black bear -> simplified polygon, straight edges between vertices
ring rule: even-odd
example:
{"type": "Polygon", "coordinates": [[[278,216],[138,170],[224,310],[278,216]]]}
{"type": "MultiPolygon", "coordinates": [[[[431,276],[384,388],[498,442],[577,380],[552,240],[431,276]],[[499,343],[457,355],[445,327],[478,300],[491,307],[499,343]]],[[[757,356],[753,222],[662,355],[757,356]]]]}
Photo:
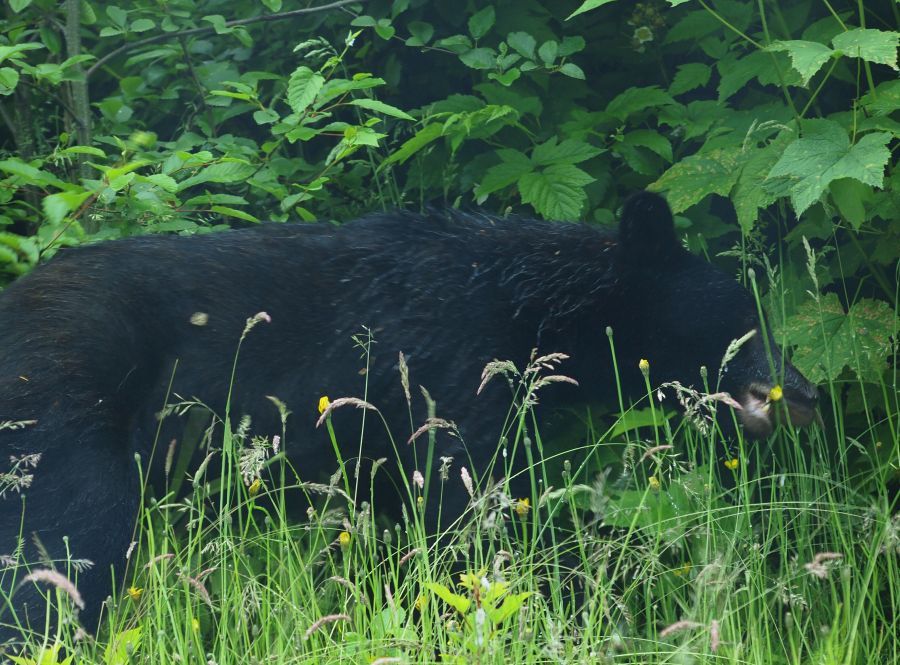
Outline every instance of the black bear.
{"type": "MultiPolygon", "coordinates": [[[[361,395],[360,361],[349,340],[366,325],[373,333],[367,392],[401,442],[426,417],[418,411],[412,424],[397,373],[398,352],[405,353],[413,382],[429,388],[441,416],[456,422],[461,437],[443,440],[437,454],[470,461],[477,470],[495,453],[511,395],[499,380],[476,396],[482,368],[495,358],[525,365],[534,349],[569,354],[562,371],[579,383],[555,391],[557,400],[598,400],[616,393],[606,329],[612,327],[625,390],[642,395],[639,359],[649,359],[654,382],[673,380],[698,385],[701,365],[710,369],[709,381],[741,402],[740,417],[750,434],[768,435],[779,411],[800,426],[812,419],[816,390],[758,334],[743,346],[722,377],[714,376],[729,343],[760,327],[755,301],[740,284],[679,246],[669,208],[660,196],[642,192],[626,202],[618,234],[587,225],[500,218],[449,211],[424,215],[401,212],[378,214],[346,224],[269,224],[207,236],[131,238],[68,250],[0,293],[0,423],[3,460],[41,454],[23,502],[11,492],[0,503],[0,554],[12,555],[24,540],[23,559],[36,561],[32,532],[52,557],[90,558],[95,564],[76,581],[87,606],[81,617],[89,627],[110,587],[111,568],[120,581],[140,496],[135,453],[146,462],[157,435],[158,415],[172,393],[202,399],[220,414],[229,391],[237,342],[250,316],[265,311],[270,321],[255,328],[243,342],[231,398],[231,414],[252,416],[254,432],[281,433],[279,415],[266,395],[278,396],[293,411],[284,448],[305,480],[337,467],[328,439],[314,427],[319,396],[361,395]],[[782,385],[785,408],[771,406],[767,396],[776,383],[782,385]]],[[[383,437],[366,442],[365,456],[395,458],[383,437]]],[[[39,596],[20,585],[9,604],[17,613],[39,596]]],[[[355,455],[359,437],[345,436],[345,459],[355,455]]],[[[335,412],[335,424],[358,422],[358,414],[335,412]]],[[[542,396],[542,408],[553,407],[554,389],[542,396]]]]}

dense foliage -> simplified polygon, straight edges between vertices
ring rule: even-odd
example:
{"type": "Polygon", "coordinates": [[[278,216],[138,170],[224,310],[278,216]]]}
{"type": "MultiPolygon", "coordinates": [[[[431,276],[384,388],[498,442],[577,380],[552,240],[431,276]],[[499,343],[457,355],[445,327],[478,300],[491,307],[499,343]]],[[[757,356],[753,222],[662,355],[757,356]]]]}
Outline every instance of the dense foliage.
{"type": "MultiPolygon", "coordinates": [[[[884,483],[898,467],[897,353],[900,238],[900,175],[891,156],[898,147],[900,96],[897,59],[899,12],[897,2],[700,0],[620,1],[346,0],[319,5],[279,0],[137,0],[125,2],[9,0],[0,28],[0,201],[0,281],[9,282],[64,246],[141,233],[202,233],[265,221],[346,220],[373,209],[446,205],[610,224],[624,196],[643,187],[665,192],[689,247],[729,266],[762,297],[778,340],[796,351],[793,361],[810,379],[827,386],[833,398],[824,424],[849,444],[820,461],[852,476],[852,490],[885,508],[884,483]]],[[[645,525],[625,509],[648,502],[646,490],[615,495],[626,518],[607,517],[607,524],[629,530],[645,525]]],[[[664,510],[689,510],[685,490],[697,477],[671,488],[664,510]]],[[[454,607],[467,599],[432,581],[429,589],[454,607]]],[[[802,643],[794,653],[823,653],[819,645],[802,643]]],[[[884,600],[897,606],[896,579],[884,600]]],[[[605,505],[592,488],[590,508],[605,505]]]]}

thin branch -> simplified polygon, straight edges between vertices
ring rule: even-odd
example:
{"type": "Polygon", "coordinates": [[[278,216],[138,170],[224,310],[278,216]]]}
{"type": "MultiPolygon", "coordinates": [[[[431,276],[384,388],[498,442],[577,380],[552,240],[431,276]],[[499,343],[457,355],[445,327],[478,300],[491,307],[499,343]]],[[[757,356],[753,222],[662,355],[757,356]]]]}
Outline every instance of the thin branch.
{"type": "MultiPolygon", "coordinates": [[[[90,78],[93,73],[111,59],[126,51],[146,45],[170,39],[195,35],[215,31],[215,25],[190,29],[178,32],[160,34],[138,41],[122,45],[99,59],[86,71],[86,78],[90,78]]],[[[271,14],[225,22],[224,26],[230,28],[260,22],[270,22],[307,14],[336,9],[347,5],[364,3],[369,0],[339,0],[328,4],[315,7],[298,9],[276,14],[271,14]]]]}

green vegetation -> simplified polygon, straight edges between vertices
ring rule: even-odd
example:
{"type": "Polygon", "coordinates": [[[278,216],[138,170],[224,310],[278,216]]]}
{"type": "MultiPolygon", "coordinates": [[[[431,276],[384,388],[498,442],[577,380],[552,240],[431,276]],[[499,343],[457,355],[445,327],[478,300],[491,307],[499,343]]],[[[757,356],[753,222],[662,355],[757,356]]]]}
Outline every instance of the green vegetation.
{"type": "MultiPolygon", "coordinates": [[[[752,444],[660,409],[652,366],[645,369],[647,398],[608,417],[573,405],[568,426],[551,433],[534,428],[530,402],[540,374],[528,371],[511,399],[510,428],[497,448],[520,447],[530,455],[531,497],[512,496],[453,459],[437,478],[404,468],[405,518],[396,526],[356,499],[355,486],[372,481],[336,456],[330,484],[301,483],[275,439],[257,437],[239,413],[226,415],[201,466],[169,473],[169,486],[148,492],[128,573],[96,639],[78,632],[73,617],[79,561],[38,582],[57,596],[58,626],[33,638],[16,664],[522,662],[875,664],[900,662],[900,518],[897,511],[900,428],[897,358],[900,234],[896,151],[900,86],[896,75],[900,17],[896,2],[746,1],[584,2],[413,0],[334,2],[322,11],[272,0],[125,2],[10,0],[0,27],[0,279],[6,284],[65,246],[140,233],[203,233],[264,220],[348,219],[375,208],[458,205],[609,224],[624,196],[645,186],[666,193],[689,247],[733,269],[769,313],[776,338],[803,373],[823,386],[822,424],[752,444]],[[470,494],[469,511],[440,535],[424,528],[423,509],[450,494],[470,494]]],[[[26,459],[0,480],[7,502],[29,469],[26,459]]],[[[278,405],[315,419],[315,404],[278,405]]],[[[435,456],[427,428],[412,444],[435,456]]],[[[367,429],[381,427],[377,412],[362,408],[367,429]]]]}

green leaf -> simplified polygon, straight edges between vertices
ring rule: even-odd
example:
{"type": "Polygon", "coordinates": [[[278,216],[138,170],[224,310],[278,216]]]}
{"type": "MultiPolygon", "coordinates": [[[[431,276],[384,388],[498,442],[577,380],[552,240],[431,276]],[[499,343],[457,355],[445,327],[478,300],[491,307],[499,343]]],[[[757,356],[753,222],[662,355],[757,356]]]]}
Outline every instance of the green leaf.
{"type": "Polygon", "coordinates": [[[849,57],[857,57],[869,62],[887,65],[896,70],[897,66],[897,51],[900,40],[900,32],[858,28],[837,35],[832,41],[833,47],[849,57]]]}
{"type": "Polygon", "coordinates": [[[571,164],[555,164],[537,172],[531,172],[523,175],[519,181],[519,189],[523,202],[532,206],[538,213],[547,218],[565,220],[577,219],[588,199],[583,187],[594,181],[593,177],[571,164]]]}
{"type": "Polygon", "coordinates": [[[50,223],[55,225],[59,223],[72,211],[76,209],[91,195],[90,191],[79,190],[80,191],[61,192],[44,197],[42,201],[42,205],[45,215],[50,223]]]}
{"type": "Polygon", "coordinates": [[[493,166],[486,171],[480,183],[474,191],[475,196],[480,200],[492,193],[515,183],[524,175],[531,172],[534,168],[531,162],[522,154],[524,161],[512,162],[506,162],[493,166]]]}
{"type": "Polygon", "coordinates": [[[559,45],[558,52],[558,57],[565,57],[581,51],[586,47],[586,41],[582,36],[578,35],[564,37],[559,45]]]}
{"type": "Polygon", "coordinates": [[[566,20],[570,20],[574,17],[614,1],[615,0],[585,0],[573,13],[568,16],[566,20]]]}
{"type": "Polygon", "coordinates": [[[9,67],[2,67],[0,70],[0,95],[6,96],[13,93],[19,81],[19,74],[17,70],[9,67]]]}
{"type": "Polygon", "coordinates": [[[470,17],[468,21],[468,27],[470,35],[475,39],[479,39],[485,35],[495,23],[495,11],[492,5],[487,6],[470,17]]]}
{"type": "Polygon", "coordinates": [[[639,129],[627,133],[623,137],[622,142],[626,145],[647,148],[669,162],[673,161],[673,153],[670,141],[664,136],[657,131],[645,129],[639,129]]]}
{"type": "Polygon", "coordinates": [[[647,109],[677,103],[670,95],[656,86],[639,88],[632,87],[617,96],[607,105],[606,112],[620,119],[624,120],[633,114],[647,109]]]}
{"type": "Polygon", "coordinates": [[[558,51],[558,43],[552,39],[548,41],[544,42],[538,50],[538,55],[544,63],[545,65],[549,66],[553,64],[556,59],[558,51]]]}
{"type": "Polygon", "coordinates": [[[769,174],[768,179],[786,178],[790,185],[790,196],[797,215],[801,214],[818,200],[833,180],[848,177],[876,187],[882,187],[885,167],[890,160],[890,152],[886,146],[892,137],[890,133],[880,132],[865,135],[851,147],[848,135],[842,126],[831,120],[818,119],[806,121],[803,125],[803,136],[787,146],[783,154],[769,174]]]}
{"type": "Polygon", "coordinates": [[[521,71],[517,68],[514,67],[501,74],[491,72],[488,74],[488,78],[496,81],[505,87],[509,87],[513,83],[521,77],[521,71]]]}
{"type": "Polygon", "coordinates": [[[422,46],[428,43],[432,38],[434,34],[434,28],[430,23],[419,21],[412,21],[406,26],[412,36],[405,42],[407,46],[422,46]]]}
{"type": "Polygon", "coordinates": [[[507,44],[522,56],[529,59],[533,59],[535,54],[536,42],[535,38],[526,32],[514,32],[507,35],[507,44]]]}
{"type": "Polygon", "coordinates": [[[306,110],[312,104],[325,82],[324,77],[305,66],[299,66],[292,74],[289,80],[287,94],[287,101],[293,111],[299,114],[306,110]]]}
{"type": "Polygon", "coordinates": [[[26,8],[31,4],[32,0],[10,0],[10,7],[16,15],[26,8]]]}
{"type": "Polygon", "coordinates": [[[785,130],[767,145],[761,148],[752,147],[747,149],[742,159],[743,163],[739,177],[731,196],[741,230],[745,235],[750,233],[757,221],[759,209],[771,205],[779,198],[777,193],[770,192],[763,186],[769,173],[782,154],[786,145],[791,141],[792,134],[785,130]]]}
{"type": "Polygon", "coordinates": [[[489,69],[495,66],[496,58],[496,54],[493,49],[480,47],[471,49],[459,55],[459,59],[467,66],[474,69],[489,69]]]}
{"type": "Polygon", "coordinates": [[[154,22],[152,20],[145,18],[141,18],[132,22],[130,29],[131,31],[136,33],[143,32],[154,29],[156,27],[154,22]]]}
{"type": "Polygon", "coordinates": [[[153,175],[141,177],[141,180],[155,185],[168,192],[173,193],[178,191],[178,184],[176,180],[170,176],[163,174],[151,174],[153,175]]]}
{"type": "Polygon", "coordinates": [[[103,661],[105,665],[125,665],[131,662],[138,652],[140,648],[142,635],[142,629],[140,627],[122,631],[114,635],[110,640],[104,652],[103,661]]]}
{"type": "Polygon", "coordinates": [[[558,144],[555,136],[546,142],[535,147],[531,159],[536,165],[545,166],[556,164],[575,164],[592,158],[602,153],[602,149],[592,146],[586,142],[574,139],[567,139],[558,144]]]}
{"type": "Polygon", "coordinates": [[[0,161],[0,170],[10,174],[23,178],[26,185],[31,185],[40,187],[47,186],[53,186],[59,188],[64,188],[66,184],[53,175],[40,169],[30,165],[17,158],[11,158],[9,159],[0,161]]]}
{"type": "Polygon", "coordinates": [[[41,49],[45,48],[43,44],[36,42],[29,42],[8,46],[0,46],[0,62],[2,62],[9,58],[14,58],[23,52],[31,50],[41,49]]]}
{"type": "Polygon", "coordinates": [[[467,598],[454,593],[444,585],[433,582],[426,582],[424,586],[461,614],[465,614],[469,609],[471,601],[467,598]]]}
{"type": "Polygon", "coordinates": [[[557,70],[561,73],[569,77],[581,80],[585,80],[585,75],[582,69],[573,63],[565,63],[557,70]]]}
{"type": "Polygon", "coordinates": [[[885,116],[900,108],[900,80],[891,80],[879,84],[874,90],[867,93],[860,99],[860,102],[868,112],[876,116],[885,116]]]}
{"type": "Polygon", "coordinates": [[[352,80],[346,79],[332,79],[326,82],[321,88],[316,98],[314,108],[319,109],[332,100],[353,91],[363,90],[381,86],[385,84],[384,80],[377,77],[373,77],[369,74],[356,74],[352,80]]]}
{"type": "Polygon", "coordinates": [[[785,330],[790,344],[798,347],[791,361],[813,384],[836,380],[845,367],[850,368],[863,381],[878,382],[887,366],[887,359],[891,352],[891,339],[898,334],[898,320],[890,306],[882,300],[860,299],[846,313],[836,293],[828,293],[815,300],[806,301],[785,324],[785,330]]]}
{"type": "Polygon", "coordinates": [[[810,80],[833,55],[834,51],[823,44],[816,42],[800,40],[786,40],[774,42],[768,46],[766,50],[778,52],[783,51],[788,53],[793,68],[800,74],[803,86],[807,86],[810,80]]]}
{"type": "Polygon", "coordinates": [[[633,431],[643,427],[660,427],[675,414],[666,414],[664,410],[659,406],[655,408],[631,409],[623,413],[617,421],[608,436],[614,439],[627,432],[633,431]]]}
{"type": "Polygon", "coordinates": [[[841,215],[855,230],[859,230],[862,225],[866,220],[866,209],[864,203],[872,198],[872,187],[850,178],[841,178],[832,182],[829,187],[830,194],[841,215]]]}
{"type": "Polygon", "coordinates": [[[349,104],[401,119],[411,121],[416,119],[400,109],[377,100],[364,98],[350,100],[349,104]]]}
{"type": "Polygon", "coordinates": [[[127,16],[128,12],[115,5],[106,8],[107,15],[115,25],[121,28],[125,28],[127,24],[127,16]]]}
{"type": "Polygon", "coordinates": [[[711,68],[707,65],[700,63],[687,63],[689,64],[680,65],[671,85],[668,91],[670,95],[676,96],[706,85],[709,81],[711,74],[711,68]]]}
{"type": "Polygon", "coordinates": [[[210,212],[222,215],[235,218],[254,223],[258,223],[261,221],[254,216],[244,211],[225,206],[215,205],[210,208],[210,212]]]}
{"type": "Polygon", "coordinates": [[[426,146],[435,140],[441,137],[443,133],[443,125],[439,123],[436,123],[427,125],[417,132],[415,136],[405,142],[399,149],[394,152],[379,166],[379,170],[390,164],[397,163],[402,164],[412,156],[426,146]]]}
{"type": "Polygon", "coordinates": [[[665,191],[673,213],[679,213],[697,203],[710,194],[727,196],[739,176],[737,154],[735,150],[716,149],[711,151],[690,156],[673,165],[655,182],[648,187],[656,191],[665,191]]]}
{"type": "Polygon", "coordinates": [[[179,191],[183,191],[188,188],[205,182],[226,183],[242,182],[251,176],[257,170],[254,165],[239,161],[223,161],[203,168],[195,175],[184,180],[179,183],[179,191]]]}

